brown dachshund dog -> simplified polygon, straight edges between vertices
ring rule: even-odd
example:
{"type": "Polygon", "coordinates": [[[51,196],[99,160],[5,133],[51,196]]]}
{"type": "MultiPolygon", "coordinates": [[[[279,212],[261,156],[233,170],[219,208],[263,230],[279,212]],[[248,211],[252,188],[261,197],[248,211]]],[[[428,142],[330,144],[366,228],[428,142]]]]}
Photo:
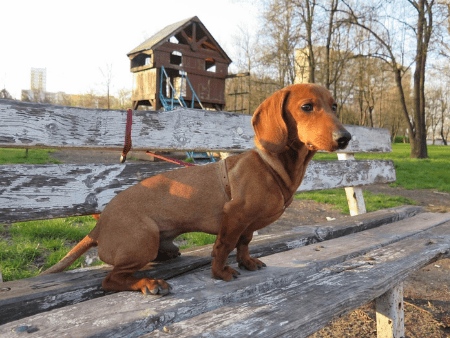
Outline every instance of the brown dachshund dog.
{"type": "Polygon", "coordinates": [[[290,203],[304,176],[307,165],[317,150],[335,151],[346,147],[352,137],[336,117],[336,104],[329,91],[322,87],[310,84],[300,84],[287,87],[277,92],[263,102],[254,113],[252,123],[255,133],[256,149],[211,164],[180,169],[148,178],[118,194],[106,207],[92,232],[87,236],[58,263],[43,273],[61,272],[92,246],[98,246],[99,259],[114,266],[102,283],[104,290],[139,290],[144,293],[163,294],[168,293],[171,287],[163,280],[133,277],[133,273],[157,258],[170,258],[178,256],[179,250],[172,242],[174,238],[183,233],[197,231],[218,235],[213,248],[212,276],[228,281],[240,273],[226,265],[226,260],[231,251],[236,248],[238,266],[254,271],[265,266],[263,262],[250,256],[248,246],[255,231],[267,226],[279,218],[290,203]]]}

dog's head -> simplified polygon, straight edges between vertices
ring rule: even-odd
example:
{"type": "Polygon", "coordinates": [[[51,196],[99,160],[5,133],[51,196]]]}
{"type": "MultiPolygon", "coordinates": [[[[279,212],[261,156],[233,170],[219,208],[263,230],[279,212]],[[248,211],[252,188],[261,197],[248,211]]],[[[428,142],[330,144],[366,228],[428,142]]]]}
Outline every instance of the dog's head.
{"type": "Polygon", "coordinates": [[[295,84],[278,91],[268,98],[258,107],[253,116],[252,123],[255,133],[256,144],[273,153],[280,153],[284,151],[286,146],[298,140],[311,150],[325,150],[330,152],[346,148],[351,138],[350,133],[345,129],[336,116],[337,106],[329,91],[321,86],[310,84],[295,84]]]}

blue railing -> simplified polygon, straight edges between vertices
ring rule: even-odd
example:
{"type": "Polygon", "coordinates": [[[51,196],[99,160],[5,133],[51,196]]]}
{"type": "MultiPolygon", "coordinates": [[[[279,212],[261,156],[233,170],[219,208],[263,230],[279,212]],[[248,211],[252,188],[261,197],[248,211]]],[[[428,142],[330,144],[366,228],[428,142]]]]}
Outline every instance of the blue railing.
{"type": "Polygon", "coordinates": [[[170,81],[170,79],[163,65],[161,68],[161,74],[160,89],[159,98],[166,112],[174,109],[174,107],[179,106],[184,107],[188,107],[182,95],[183,91],[183,86],[185,82],[188,84],[191,90],[192,94],[191,108],[194,108],[195,101],[196,99],[202,109],[204,108],[200,100],[194,90],[185,71],[184,70],[180,70],[181,76],[180,92],[177,92],[170,81]],[[172,97],[168,99],[164,93],[167,88],[163,88],[164,78],[167,84],[168,83],[171,89],[172,97]]]}

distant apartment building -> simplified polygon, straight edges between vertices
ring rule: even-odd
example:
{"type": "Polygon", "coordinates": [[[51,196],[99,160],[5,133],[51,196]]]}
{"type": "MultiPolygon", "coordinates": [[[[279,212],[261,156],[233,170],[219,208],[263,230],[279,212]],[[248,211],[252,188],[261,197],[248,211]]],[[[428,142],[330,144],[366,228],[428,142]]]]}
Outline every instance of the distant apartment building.
{"type": "Polygon", "coordinates": [[[46,68],[31,68],[31,73],[30,90],[35,91],[39,91],[46,92],[46,68]]]}

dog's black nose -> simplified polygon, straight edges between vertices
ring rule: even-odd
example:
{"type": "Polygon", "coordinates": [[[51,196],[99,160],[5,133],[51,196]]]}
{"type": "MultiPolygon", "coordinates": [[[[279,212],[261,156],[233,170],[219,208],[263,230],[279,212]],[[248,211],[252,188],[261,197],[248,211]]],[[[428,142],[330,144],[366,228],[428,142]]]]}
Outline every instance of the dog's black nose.
{"type": "Polygon", "coordinates": [[[348,131],[344,129],[345,130],[340,130],[333,132],[332,137],[333,135],[333,140],[337,142],[338,144],[338,148],[341,149],[345,149],[351,139],[351,135],[348,131]]]}

